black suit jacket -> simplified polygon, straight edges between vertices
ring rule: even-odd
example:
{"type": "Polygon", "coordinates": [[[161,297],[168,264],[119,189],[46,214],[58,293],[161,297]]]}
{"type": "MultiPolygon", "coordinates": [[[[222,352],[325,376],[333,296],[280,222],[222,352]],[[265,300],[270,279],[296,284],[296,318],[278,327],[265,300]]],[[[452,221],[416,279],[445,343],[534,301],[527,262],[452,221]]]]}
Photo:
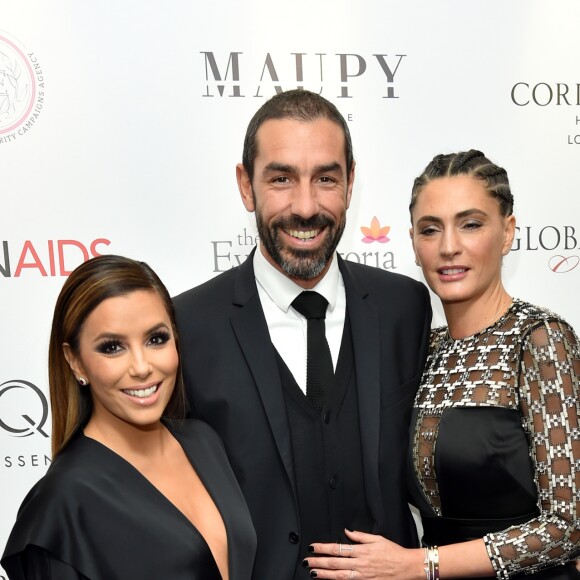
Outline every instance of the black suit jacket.
{"type": "MultiPolygon", "coordinates": [[[[193,415],[210,423],[223,439],[229,459],[247,501],[258,537],[258,549],[253,576],[255,580],[292,579],[299,558],[298,541],[300,530],[290,433],[276,358],[256,286],[252,255],[243,264],[175,298],[184,377],[193,415]]],[[[381,534],[408,547],[416,543],[416,535],[407,504],[405,465],[408,446],[408,426],[413,399],[420,380],[427,351],[431,312],[428,293],[424,285],[404,276],[338,259],[345,286],[347,305],[351,324],[358,395],[366,497],[374,523],[372,532],[381,534]]]]}

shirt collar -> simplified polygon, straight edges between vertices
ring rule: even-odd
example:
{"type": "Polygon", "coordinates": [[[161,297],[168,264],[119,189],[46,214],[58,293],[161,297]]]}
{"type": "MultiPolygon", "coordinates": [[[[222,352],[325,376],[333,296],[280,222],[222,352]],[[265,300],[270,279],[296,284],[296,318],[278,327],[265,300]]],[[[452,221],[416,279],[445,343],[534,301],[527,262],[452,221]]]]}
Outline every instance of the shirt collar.
{"type": "MultiPolygon", "coordinates": [[[[292,302],[304,289],[297,284],[276,268],[264,257],[258,244],[253,261],[254,271],[257,282],[270,298],[282,311],[287,312],[292,302]]],[[[329,304],[329,308],[332,312],[336,305],[341,276],[335,251],[332,257],[330,265],[325,275],[312,290],[317,292],[326,298],[329,304]]]]}

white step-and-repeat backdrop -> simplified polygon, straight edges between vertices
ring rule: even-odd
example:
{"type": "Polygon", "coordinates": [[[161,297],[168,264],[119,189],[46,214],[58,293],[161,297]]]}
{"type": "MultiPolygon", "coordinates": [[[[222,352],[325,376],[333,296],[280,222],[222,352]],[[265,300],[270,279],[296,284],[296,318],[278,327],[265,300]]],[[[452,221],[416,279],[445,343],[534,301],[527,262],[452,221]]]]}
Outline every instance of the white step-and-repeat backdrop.
{"type": "MultiPolygon", "coordinates": [[[[53,304],[67,274],[84,259],[103,253],[119,253],[150,262],[174,295],[240,263],[255,245],[254,217],[243,209],[234,179],[246,125],[258,106],[277,91],[300,87],[316,91],[334,102],[350,123],[358,167],[354,198],[340,251],[348,259],[420,278],[411,253],[407,207],[412,180],[435,154],[478,147],[509,171],[516,203],[519,233],[504,266],[506,284],[511,294],[554,309],[580,329],[578,304],[580,237],[580,3],[575,0],[421,0],[224,1],[162,0],[0,0],[0,399],[0,551],[4,545],[22,497],[50,465],[50,421],[47,397],[47,345],[53,304]],[[360,228],[373,226],[374,235],[365,235],[360,228]]],[[[442,310],[435,299],[436,324],[442,321],[442,310]]]]}

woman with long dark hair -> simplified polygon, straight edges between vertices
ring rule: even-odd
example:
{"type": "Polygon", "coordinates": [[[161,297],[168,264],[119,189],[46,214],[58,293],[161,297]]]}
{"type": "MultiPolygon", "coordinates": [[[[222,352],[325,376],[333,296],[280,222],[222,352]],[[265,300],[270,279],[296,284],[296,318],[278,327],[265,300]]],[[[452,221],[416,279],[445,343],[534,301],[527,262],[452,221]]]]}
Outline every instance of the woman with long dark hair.
{"type": "Polygon", "coordinates": [[[248,580],[251,576],[256,539],[247,507],[230,467],[220,440],[209,426],[198,420],[185,420],[185,399],[180,370],[178,339],[171,297],[155,273],[144,263],[109,254],[89,260],[77,268],[65,282],[55,308],[49,348],[49,377],[52,420],[53,462],[45,476],[32,489],[23,502],[1,562],[10,579],[102,580],[157,579],[188,580],[248,580]]]}

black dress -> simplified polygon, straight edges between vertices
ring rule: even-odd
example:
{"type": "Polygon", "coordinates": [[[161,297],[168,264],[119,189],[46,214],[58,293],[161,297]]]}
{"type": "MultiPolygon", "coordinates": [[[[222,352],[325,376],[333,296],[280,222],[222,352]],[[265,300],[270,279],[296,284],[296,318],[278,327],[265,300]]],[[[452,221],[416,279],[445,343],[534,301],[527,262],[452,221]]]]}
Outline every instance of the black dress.
{"type": "MultiPolygon", "coordinates": [[[[10,580],[77,580],[86,578],[92,580],[222,580],[207,543],[190,521],[133,466],[105,446],[79,432],[66,448],[59,454],[43,478],[36,484],[25,498],[10,536],[1,562],[10,580]]],[[[227,533],[230,580],[250,580],[256,546],[256,538],[246,504],[229,465],[223,446],[215,432],[204,422],[187,420],[168,427],[180,444],[221,514],[227,533]]]]}
{"type": "Polygon", "coordinates": [[[441,545],[483,538],[497,578],[511,578],[533,573],[535,578],[580,578],[572,562],[580,547],[580,432],[579,428],[580,354],[578,339],[569,325],[549,311],[515,300],[505,315],[490,327],[470,337],[453,341],[445,327],[432,331],[429,357],[414,407],[409,472],[410,500],[420,511],[424,530],[423,545],[441,545]]]}

